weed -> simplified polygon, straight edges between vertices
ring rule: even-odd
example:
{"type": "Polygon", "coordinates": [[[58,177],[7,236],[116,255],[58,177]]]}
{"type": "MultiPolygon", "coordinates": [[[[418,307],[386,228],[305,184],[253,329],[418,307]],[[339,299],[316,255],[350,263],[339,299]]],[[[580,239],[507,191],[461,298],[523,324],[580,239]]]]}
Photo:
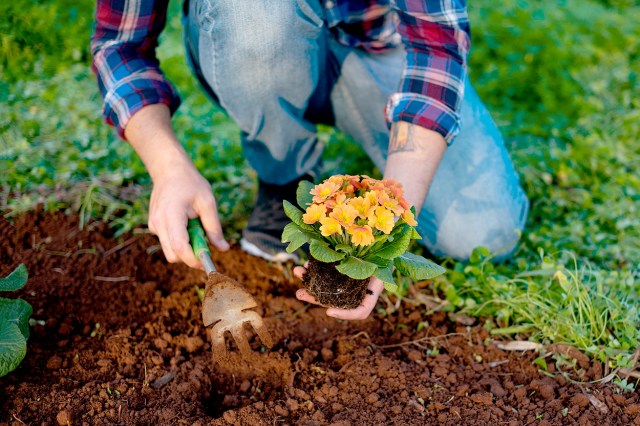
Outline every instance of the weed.
{"type": "Polygon", "coordinates": [[[615,377],[613,380],[613,384],[617,386],[618,387],[617,391],[619,392],[628,393],[636,391],[637,383],[633,383],[628,381],[627,378],[623,379],[619,377],[615,377]]]}
{"type": "MultiPolygon", "coordinates": [[[[27,347],[27,340],[30,334],[29,321],[32,311],[31,305],[22,299],[9,299],[0,297],[0,378],[17,368],[20,363],[26,355],[27,347]]],[[[0,292],[4,292],[17,291],[24,287],[28,279],[28,273],[25,265],[21,264],[14,271],[4,278],[0,278],[0,292]]]]}

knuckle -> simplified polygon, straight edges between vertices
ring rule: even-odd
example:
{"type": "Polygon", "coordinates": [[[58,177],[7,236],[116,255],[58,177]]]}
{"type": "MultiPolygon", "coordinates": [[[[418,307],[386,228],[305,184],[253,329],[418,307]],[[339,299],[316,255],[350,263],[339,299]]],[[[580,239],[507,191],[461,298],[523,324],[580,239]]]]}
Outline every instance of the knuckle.
{"type": "Polygon", "coordinates": [[[207,192],[197,199],[199,205],[205,209],[216,209],[216,202],[214,196],[209,192],[207,192]]]}
{"type": "Polygon", "coordinates": [[[172,241],[172,249],[177,256],[182,257],[187,253],[185,249],[184,245],[181,244],[176,242],[177,241],[172,241]]]}

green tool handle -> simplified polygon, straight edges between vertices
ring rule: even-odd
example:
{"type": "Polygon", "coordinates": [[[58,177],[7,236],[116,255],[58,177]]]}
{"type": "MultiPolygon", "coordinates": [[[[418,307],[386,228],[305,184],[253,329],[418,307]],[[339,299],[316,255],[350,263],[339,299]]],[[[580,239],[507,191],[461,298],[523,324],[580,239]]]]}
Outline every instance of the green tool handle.
{"type": "Polygon", "coordinates": [[[207,273],[215,272],[216,270],[211,259],[206,237],[200,221],[197,217],[196,219],[189,219],[187,227],[190,243],[195,255],[202,263],[207,273]]]}

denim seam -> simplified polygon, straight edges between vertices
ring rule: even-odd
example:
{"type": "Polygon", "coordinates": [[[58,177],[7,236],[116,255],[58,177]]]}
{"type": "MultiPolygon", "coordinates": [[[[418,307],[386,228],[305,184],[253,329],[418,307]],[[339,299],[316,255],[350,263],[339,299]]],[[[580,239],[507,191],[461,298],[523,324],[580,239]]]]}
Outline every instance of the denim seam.
{"type": "MultiPolygon", "coordinates": [[[[352,110],[352,112],[357,121],[357,125],[363,132],[364,138],[366,138],[366,141],[360,141],[363,147],[367,146],[371,146],[373,150],[377,151],[378,154],[382,160],[383,164],[376,166],[380,166],[384,167],[384,163],[386,163],[386,159],[378,145],[375,142],[373,136],[370,131],[366,126],[365,121],[360,112],[354,103],[352,97],[351,97],[346,85],[344,85],[338,89],[343,92],[343,96],[345,101],[352,110]]],[[[339,85],[341,83],[339,81],[335,84],[339,85]]],[[[351,54],[357,54],[352,52],[351,54]]]]}

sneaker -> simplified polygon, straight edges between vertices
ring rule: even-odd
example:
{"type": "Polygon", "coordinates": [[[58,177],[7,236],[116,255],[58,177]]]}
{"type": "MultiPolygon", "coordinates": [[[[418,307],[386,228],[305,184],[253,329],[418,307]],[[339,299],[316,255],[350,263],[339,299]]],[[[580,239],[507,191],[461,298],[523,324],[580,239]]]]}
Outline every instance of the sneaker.
{"type": "Polygon", "coordinates": [[[259,180],[258,193],[254,209],[243,232],[243,236],[240,242],[241,248],[249,254],[260,257],[269,261],[284,263],[290,260],[298,263],[299,257],[295,254],[286,252],[287,244],[281,242],[282,230],[291,221],[285,214],[283,208],[283,199],[296,205],[296,191],[300,180],[313,180],[308,174],[283,186],[268,184],[259,180]]]}

